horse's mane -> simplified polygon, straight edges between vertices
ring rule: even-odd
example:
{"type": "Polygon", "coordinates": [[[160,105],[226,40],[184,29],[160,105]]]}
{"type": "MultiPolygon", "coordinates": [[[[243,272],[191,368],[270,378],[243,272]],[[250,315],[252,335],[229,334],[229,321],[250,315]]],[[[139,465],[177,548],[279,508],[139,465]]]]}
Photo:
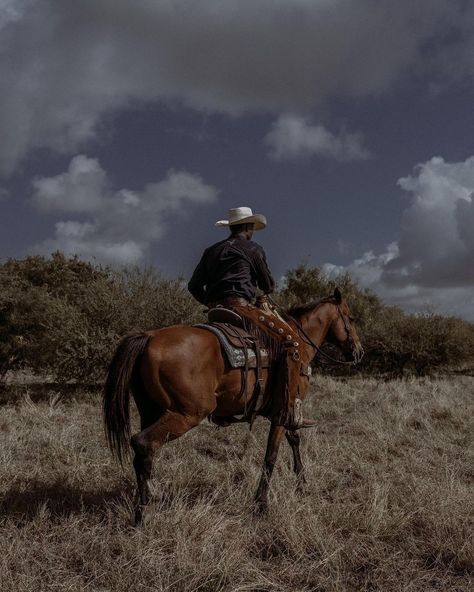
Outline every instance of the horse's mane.
{"type": "Polygon", "coordinates": [[[334,303],[335,301],[334,296],[329,296],[319,300],[299,305],[294,306],[288,309],[287,309],[286,313],[290,316],[294,318],[298,318],[305,314],[310,312],[314,310],[318,306],[324,303],[334,303]]]}

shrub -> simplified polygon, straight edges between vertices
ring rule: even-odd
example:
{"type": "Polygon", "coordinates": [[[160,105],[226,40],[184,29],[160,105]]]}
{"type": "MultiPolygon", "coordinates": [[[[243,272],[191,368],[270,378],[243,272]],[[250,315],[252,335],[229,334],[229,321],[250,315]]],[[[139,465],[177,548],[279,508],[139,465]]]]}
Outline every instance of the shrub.
{"type": "MultiPolygon", "coordinates": [[[[431,314],[419,315],[406,314],[400,308],[383,305],[379,298],[368,290],[362,289],[346,274],[334,279],[329,279],[318,268],[301,264],[287,273],[285,285],[278,295],[278,300],[281,305],[287,307],[318,299],[331,294],[336,286],[340,288],[350,307],[359,336],[366,352],[360,369],[368,373],[385,373],[400,376],[407,371],[421,375],[450,366],[462,364],[472,360],[474,353],[474,325],[460,319],[431,314]]],[[[337,366],[329,366],[322,361],[321,365],[325,371],[335,373],[353,373],[353,369],[348,370],[337,366]]]]}
{"type": "Polygon", "coordinates": [[[35,256],[20,260],[10,260],[0,267],[0,379],[10,370],[26,367],[35,372],[49,375],[60,381],[75,380],[85,382],[101,380],[119,338],[125,333],[156,328],[178,323],[192,323],[201,320],[201,312],[180,279],[165,279],[153,268],[135,268],[110,269],[84,262],[75,257],[68,259],[57,252],[50,258],[35,256]]]}
{"type": "Polygon", "coordinates": [[[474,353],[474,326],[460,319],[431,314],[417,315],[409,315],[396,308],[385,308],[380,314],[369,335],[369,354],[366,365],[370,369],[378,369],[400,376],[407,370],[420,375],[428,374],[437,369],[461,365],[471,360],[474,353]]]}
{"type": "MultiPolygon", "coordinates": [[[[110,359],[120,337],[129,332],[146,330],[177,324],[192,324],[203,320],[202,309],[188,293],[183,279],[164,279],[155,268],[132,267],[116,269],[96,265],[56,253],[49,258],[36,256],[18,260],[12,259],[0,266],[0,381],[7,371],[26,367],[39,374],[48,375],[59,381],[93,382],[102,380],[110,359]]],[[[400,308],[384,306],[376,295],[359,287],[347,274],[334,280],[327,278],[318,268],[301,264],[287,273],[285,285],[275,296],[281,306],[286,307],[319,299],[332,293],[336,285],[340,287],[351,308],[359,335],[367,353],[360,368],[363,372],[401,375],[407,371],[425,374],[434,370],[464,363],[474,355],[474,325],[461,320],[434,315],[407,315],[400,308]]],[[[344,368],[325,366],[325,371],[343,373],[344,368]]]]}

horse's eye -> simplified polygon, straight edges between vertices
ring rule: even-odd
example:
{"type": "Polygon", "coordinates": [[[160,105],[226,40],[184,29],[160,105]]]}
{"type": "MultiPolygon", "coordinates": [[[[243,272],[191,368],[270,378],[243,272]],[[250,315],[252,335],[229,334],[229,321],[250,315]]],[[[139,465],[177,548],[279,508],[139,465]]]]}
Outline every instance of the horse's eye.
{"type": "Polygon", "coordinates": [[[351,322],[356,322],[356,319],[354,317],[350,316],[348,317],[351,322]]]}

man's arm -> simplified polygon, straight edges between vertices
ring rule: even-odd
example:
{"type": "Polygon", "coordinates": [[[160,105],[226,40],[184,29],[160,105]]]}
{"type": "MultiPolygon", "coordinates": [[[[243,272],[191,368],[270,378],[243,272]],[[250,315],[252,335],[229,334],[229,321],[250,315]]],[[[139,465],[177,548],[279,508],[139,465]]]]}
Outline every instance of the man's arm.
{"type": "Polygon", "coordinates": [[[258,287],[262,290],[264,294],[269,294],[273,292],[275,287],[275,282],[269,269],[268,266],[265,253],[262,247],[258,246],[253,259],[257,282],[258,287]]]}
{"type": "Polygon", "coordinates": [[[207,279],[206,268],[204,262],[204,254],[200,261],[196,267],[190,280],[188,284],[188,289],[192,296],[202,304],[206,305],[206,292],[205,287],[207,283],[207,279]]]}

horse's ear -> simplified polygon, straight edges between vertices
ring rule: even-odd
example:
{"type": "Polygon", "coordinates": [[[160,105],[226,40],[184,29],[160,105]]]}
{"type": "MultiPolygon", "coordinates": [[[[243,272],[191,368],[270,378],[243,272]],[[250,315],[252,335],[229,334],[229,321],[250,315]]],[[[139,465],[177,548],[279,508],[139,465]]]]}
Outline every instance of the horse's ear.
{"type": "Polygon", "coordinates": [[[334,298],[336,302],[337,305],[341,304],[342,300],[342,294],[339,288],[337,286],[334,291],[334,298]]]}

